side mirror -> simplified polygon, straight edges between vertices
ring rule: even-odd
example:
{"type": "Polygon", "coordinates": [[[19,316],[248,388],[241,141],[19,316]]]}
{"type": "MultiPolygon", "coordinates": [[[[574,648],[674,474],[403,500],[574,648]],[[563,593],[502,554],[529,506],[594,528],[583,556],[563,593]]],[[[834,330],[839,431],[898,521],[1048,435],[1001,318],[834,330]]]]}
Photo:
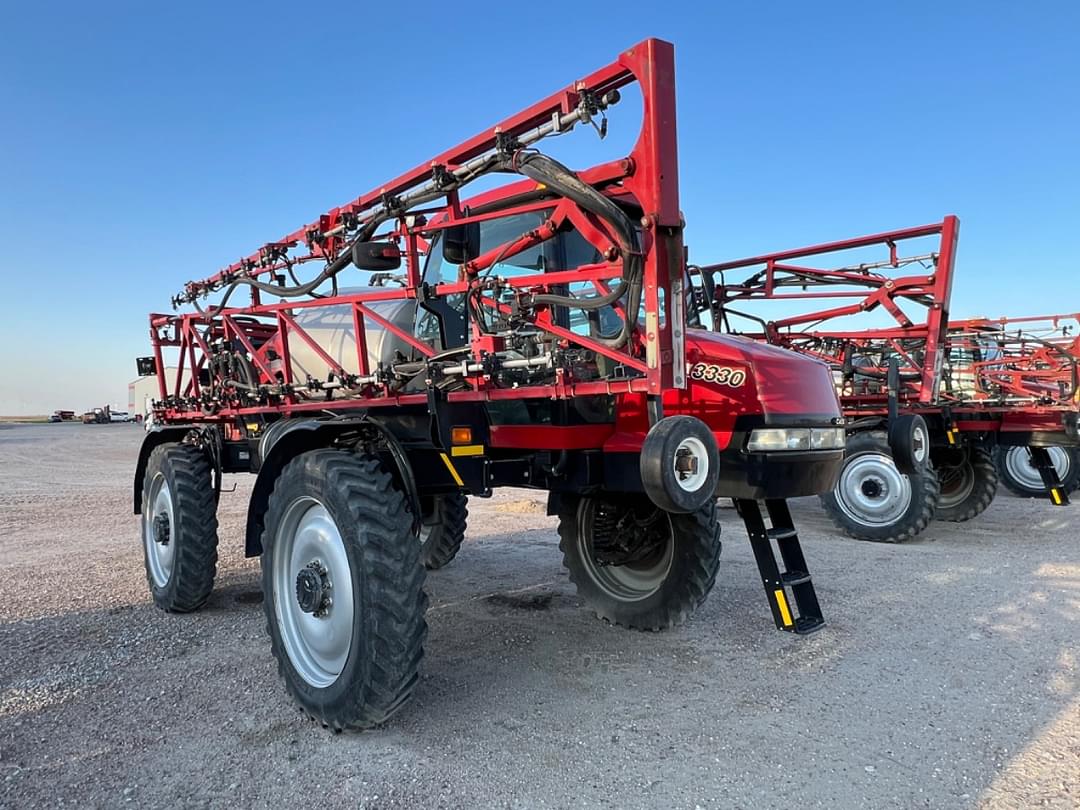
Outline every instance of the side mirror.
{"type": "Polygon", "coordinates": [[[452,226],[443,231],[443,259],[450,264],[460,265],[477,258],[480,254],[480,223],[476,221],[452,226]]]}
{"type": "Polygon", "coordinates": [[[352,262],[358,269],[376,271],[387,271],[399,268],[401,264],[401,254],[399,248],[391,242],[357,242],[352,245],[352,262]]]}

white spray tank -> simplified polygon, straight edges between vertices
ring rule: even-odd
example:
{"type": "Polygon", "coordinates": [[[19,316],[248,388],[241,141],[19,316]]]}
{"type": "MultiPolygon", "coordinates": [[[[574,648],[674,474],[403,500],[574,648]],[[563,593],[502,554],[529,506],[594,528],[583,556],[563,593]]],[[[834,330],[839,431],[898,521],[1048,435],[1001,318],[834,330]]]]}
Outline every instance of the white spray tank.
{"type": "MultiPolygon", "coordinates": [[[[307,307],[295,310],[294,320],[302,330],[349,374],[360,374],[352,308],[348,305],[335,305],[307,307]]],[[[415,349],[370,317],[364,319],[369,374],[381,363],[388,364],[394,360],[398,350],[407,357],[415,353],[415,349]]],[[[331,368],[308,344],[304,339],[290,330],[288,342],[294,381],[303,381],[309,376],[316,379],[326,380],[331,368]]],[[[417,304],[415,299],[401,299],[366,302],[365,306],[407,334],[413,335],[417,304]]],[[[353,287],[339,289],[339,295],[345,295],[386,291],[388,287],[353,287]]]]}

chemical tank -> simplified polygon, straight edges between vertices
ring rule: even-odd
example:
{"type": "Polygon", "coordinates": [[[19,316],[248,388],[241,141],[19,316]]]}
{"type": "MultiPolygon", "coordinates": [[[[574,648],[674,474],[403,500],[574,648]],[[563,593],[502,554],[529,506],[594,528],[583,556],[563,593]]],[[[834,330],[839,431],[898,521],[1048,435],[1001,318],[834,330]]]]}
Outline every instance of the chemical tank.
{"type": "MultiPolygon", "coordinates": [[[[356,374],[360,372],[358,361],[352,309],[349,305],[303,308],[294,311],[297,325],[348,373],[356,374]]],[[[387,364],[394,360],[397,351],[409,358],[416,350],[370,317],[364,320],[369,371],[376,369],[380,363],[387,364]]],[[[307,376],[325,380],[330,370],[326,362],[298,335],[290,332],[288,340],[294,380],[303,380],[307,376]]],[[[416,305],[415,299],[368,302],[365,306],[387,321],[408,334],[413,334],[416,305]]],[[[340,295],[385,291],[383,287],[354,287],[340,289],[340,295]]]]}

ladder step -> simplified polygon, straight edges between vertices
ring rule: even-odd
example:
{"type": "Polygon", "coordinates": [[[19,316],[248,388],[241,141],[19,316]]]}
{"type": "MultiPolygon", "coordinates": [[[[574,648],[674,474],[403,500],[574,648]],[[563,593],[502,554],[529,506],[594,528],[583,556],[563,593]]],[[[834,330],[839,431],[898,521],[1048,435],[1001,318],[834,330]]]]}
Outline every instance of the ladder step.
{"type": "Polygon", "coordinates": [[[825,624],[808,568],[793,521],[785,501],[777,499],[764,501],[772,527],[767,526],[758,501],[738,499],[735,503],[746,527],[750,542],[776,627],[783,631],[804,634],[816,631],[825,624]],[[772,540],[780,541],[774,546],[772,540]],[[781,559],[777,560],[777,551],[781,559]]]}
{"type": "Polygon", "coordinates": [[[1068,494],[1063,486],[1048,450],[1042,447],[1031,447],[1029,450],[1032,462],[1040,475],[1046,488],[1052,504],[1058,506],[1069,505],[1070,501],[1068,494]]]}
{"type": "Polygon", "coordinates": [[[795,620],[794,633],[804,635],[812,633],[824,627],[826,623],[823,618],[814,616],[802,616],[795,620]]]}
{"type": "Polygon", "coordinates": [[[773,540],[781,540],[797,538],[797,530],[792,527],[774,527],[767,530],[768,537],[773,540]]]}

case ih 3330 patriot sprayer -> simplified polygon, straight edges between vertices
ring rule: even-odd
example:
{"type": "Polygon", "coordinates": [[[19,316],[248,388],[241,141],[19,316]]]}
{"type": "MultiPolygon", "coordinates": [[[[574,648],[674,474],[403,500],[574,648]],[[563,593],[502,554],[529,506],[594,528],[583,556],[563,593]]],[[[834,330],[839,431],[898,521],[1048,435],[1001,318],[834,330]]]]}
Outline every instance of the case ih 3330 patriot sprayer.
{"type": "Polygon", "coordinates": [[[797,351],[830,364],[847,420],[848,437],[844,467],[835,490],[821,499],[831,519],[851,536],[865,540],[900,543],[921,533],[933,518],[963,522],[981,513],[993,499],[998,480],[992,452],[1015,448],[1024,456],[1008,455],[1028,480],[1037,475],[1055,506],[1068,504],[1068,488],[1059,476],[1062,457],[1072,458],[1080,438],[1077,429],[1077,358],[1063,344],[989,320],[949,322],[949,309],[959,223],[952,215],[940,223],[691,269],[699,289],[695,299],[708,306],[713,328],[797,351]],[[865,327],[873,318],[889,320],[892,325],[865,327]],[[767,306],[779,314],[771,320],[760,317],[767,306]],[[898,441],[911,450],[898,456],[893,451],[898,441]],[[884,247],[885,257],[872,256],[884,247]],[[743,309],[752,301],[754,312],[743,309]]]}
{"type": "Polygon", "coordinates": [[[777,627],[804,633],[822,626],[821,613],[785,498],[830,491],[842,465],[843,419],[827,365],[792,352],[696,328],[689,317],[677,176],[673,47],[650,39],[566,89],[184,290],[173,301],[184,312],[150,317],[153,356],[139,360],[142,372],[158,374],[161,392],[135,475],[135,512],[141,514],[147,574],[155,602],[167,611],[193,611],[209,596],[216,570],[216,503],[223,472],[257,473],[248,511],[246,551],[261,558],[264,604],[273,653],[289,692],[310,715],[334,728],[371,726],[396,711],[414,687],[426,630],[424,572],[453,558],[465,529],[466,497],[510,485],[549,490],[549,512],[558,515],[563,559],[581,597],[600,617],[629,627],[659,629],[680,622],[706,598],[717,572],[720,544],[714,506],[718,495],[737,499],[777,627]],[[543,139],[593,123],[603,134],[606,111],[632,81],[640,86],[644,121],[630,156],[575,173],[536,150],[543,139]],[[465,202],[459,192],[473,180],[495,173],[518,175],[516,181],[465,202]],[[343,286],[351,267],[371,273],[357,290],[343,286]],[[306,282],[296,274],[308,261],[319,268],[306,282]],[[178,368],[165,379],[167,359],[178,368]]]}

